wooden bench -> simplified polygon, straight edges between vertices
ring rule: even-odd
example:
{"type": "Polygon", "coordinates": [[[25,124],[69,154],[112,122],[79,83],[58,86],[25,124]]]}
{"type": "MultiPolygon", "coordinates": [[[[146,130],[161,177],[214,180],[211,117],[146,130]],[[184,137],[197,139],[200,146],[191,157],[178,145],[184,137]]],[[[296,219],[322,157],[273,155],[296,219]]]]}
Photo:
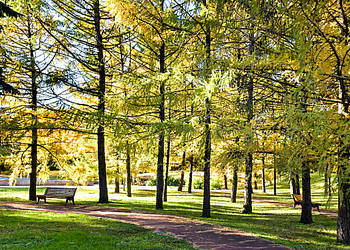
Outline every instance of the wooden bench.
{"type": "Polygon", "coordinates": [[[72,188],[54,187],[49,187],[47,188],[46,189],[44,195],[36,195],[37,199],[37,204],[39,203],[40,199],[44,199],[44,200],[46,204],[46,198],[53,198],[62,199],[66,199],[66,204],[64,205],[67,205],[69,200],[71,200],[74,205],[74,199],[75,193],[77,188],[72,188]]]}
{"type": "MultiPolygon", "coordinates": [[[[294,201],[294,207],[295,209],[296,205],[302,205],[302,195],[294,194],[291,195],[294,201]]],[[[322,204],[316,203],[311,202],[312,208],[317,208],[317,209],[320,213],[319,206],[322,204]]]]}

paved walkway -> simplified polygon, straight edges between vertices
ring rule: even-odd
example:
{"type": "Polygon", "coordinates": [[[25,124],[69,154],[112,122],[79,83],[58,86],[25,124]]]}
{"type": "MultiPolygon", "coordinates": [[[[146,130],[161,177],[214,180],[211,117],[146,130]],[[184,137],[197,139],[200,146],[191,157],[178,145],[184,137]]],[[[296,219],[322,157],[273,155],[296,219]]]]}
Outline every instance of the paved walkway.
{"type": "Polygon", "coordinates": [[[92,216],[101,217],[112,219],[127,223],[131,223],[154,231],[157,233],[183,239],[193,244],[194,248],[201,249],[230,250],[248,250],[252,249],[261,250],[291,250],[291,248],[281,245],[253,236],[241,231],[222,226],[215,225],[197,220],[171,215],[121,208],[84,205],[73,205],[64,206],[63,204],[45,203],[41,204],[18,202],[10,202],[0,201],[0,209],[14,209],[47,212],[70,213],[84,214],[92,216]]]}

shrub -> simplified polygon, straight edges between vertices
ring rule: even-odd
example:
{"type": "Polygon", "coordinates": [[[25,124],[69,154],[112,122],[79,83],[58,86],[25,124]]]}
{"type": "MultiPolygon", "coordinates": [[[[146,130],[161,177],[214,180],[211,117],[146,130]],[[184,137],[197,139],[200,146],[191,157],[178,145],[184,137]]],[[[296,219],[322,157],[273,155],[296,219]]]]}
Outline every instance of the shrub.
{"type": "MultiPolygon", "coordinates": [[[[168,176],[167,185],[170,186],[178,186],[180,183],[180,178],[176,178],[171,176],[168,176]]],[[[150,179],[146,181],[146,185],[149,186],[156,186],[157,184],[157,179],[150,179]]],[[[185,186],[185,182],[184,180],[184,184],[185,186]]]]}
{"type": "Polygon", "coordinates": [[[146,186],[156,186],[157,182],[157,180],[155,179],[150,179],[146,181],[146,186]]]}
{"type": "Polygon", "coordinates": [[[211,190],[222,190],[223,187],[219,179],[213,179],[211,182],[210,187],[211,185],[211,190]]]}
{"type": "Polygon", "coordinates": [[[199,178],[195,178],[193,181],[193,188],[196,189],[203,189],[203,180],[199,178]]]}
{"type": "MultiPolygon", "coordinates": [[[[170,176],[168,176],[167,185],[170,186],[179,186],[180,182],[180,178],[179,177],[177,178],[170,176]]],[[[185,184],[185,179],[183,184],[184,186],[185,184]]]]}

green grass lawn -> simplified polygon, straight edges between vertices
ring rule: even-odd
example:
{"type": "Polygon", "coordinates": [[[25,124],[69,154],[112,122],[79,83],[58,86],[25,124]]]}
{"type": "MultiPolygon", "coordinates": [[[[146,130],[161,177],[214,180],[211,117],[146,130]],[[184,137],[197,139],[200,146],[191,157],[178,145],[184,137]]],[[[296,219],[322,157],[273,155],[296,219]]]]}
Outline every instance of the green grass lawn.
{"type": "Polygon", "coordinates": [[[1,234],[0,241],[0,249],[20,250],[21,249],[63,249],[67,250],[74,249],[112,249],[128,249],[132,250],[137,249],[156,249],[160,250],[167,249],[194,249],[187,242],[166,236],[158,235],[149,230],[130,224],[122,223],[106,219],[74,214],[42,213],[36,212],[9,210],[0,209],[0,230],[1,234]]]}
{"type": "MultiPolygon", "coordinates": [[[[253,202],[253,214],[248,215],[240,213],[243,206],[243,199],[239,198],[236,203],[230,203],[229,190],[212,191],[211,200],[211,218],[201,218],[203,197],[201,190],[196,190],[191,194],[185,192],[178,192],[175,187],[169,187],[168,202],[164,203],[164,210],[155,210],[155,197],[156,191],[155,187],[146,187],[132,186],[133,197],[127,198],[124,191],[119,194],[113,193],[114,187],[110,187],[109,197],[110,203],[106,204],[98,204],[98,187],[79,187],[75,197],[78,204],[91,204],[95,205],[123,207],[151,211],[168,214],[172,214],[197,219],[208,222],[227,226],[233,228],[239,229],[269,240],[299,249],[350,249],[350,246],[336,244],[336,233],[337,223],[336,219],[313,211],[313,218],[314,222],[310,225],[299,224],[301,209],[297,209],[273,205],[267,203],[253,202]]],[[[272,186],[268,187],[268,192],[255,191],[253,197],[284,202],[292,204],[293,201],[289,194],[288,183],[281,182],[278,186],[277,196],[273,195],[272,186]]],[[[0,200],[27,201],[28,197],[28,188],[4,188],[0,190],[0,200]]],[[[321,208],[324,208],[328,198],[323,196],[323,191],[319,186],[322,178],[317,175],[313,175],[313,183],[312,200],[322,204],[321,208]]],[[[332,205],[326,209],[336,210],[336,199],[332,205]]],[[[63,204],[66,201],[50,199],[49,202],[59,202],[63,204]]],[[[38,188],[37,193],[39,194],[44,193],[44,188],[38,188]]],[[[243,196],[243,192],[240,188],[238,195],[243,196]]]]}

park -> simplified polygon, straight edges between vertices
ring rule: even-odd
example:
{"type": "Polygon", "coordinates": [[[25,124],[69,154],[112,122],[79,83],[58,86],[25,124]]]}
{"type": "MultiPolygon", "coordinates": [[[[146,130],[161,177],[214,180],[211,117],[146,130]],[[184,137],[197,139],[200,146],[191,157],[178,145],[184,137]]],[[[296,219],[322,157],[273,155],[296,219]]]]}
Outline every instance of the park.
{"type": "Polygon", "coordinates": [[[350,2],[341,0],[307,1],[229,0],[0,0],[0,226],[1,230],[0,249],[276,249],[350,249],[350,93],[350,2]]]}

